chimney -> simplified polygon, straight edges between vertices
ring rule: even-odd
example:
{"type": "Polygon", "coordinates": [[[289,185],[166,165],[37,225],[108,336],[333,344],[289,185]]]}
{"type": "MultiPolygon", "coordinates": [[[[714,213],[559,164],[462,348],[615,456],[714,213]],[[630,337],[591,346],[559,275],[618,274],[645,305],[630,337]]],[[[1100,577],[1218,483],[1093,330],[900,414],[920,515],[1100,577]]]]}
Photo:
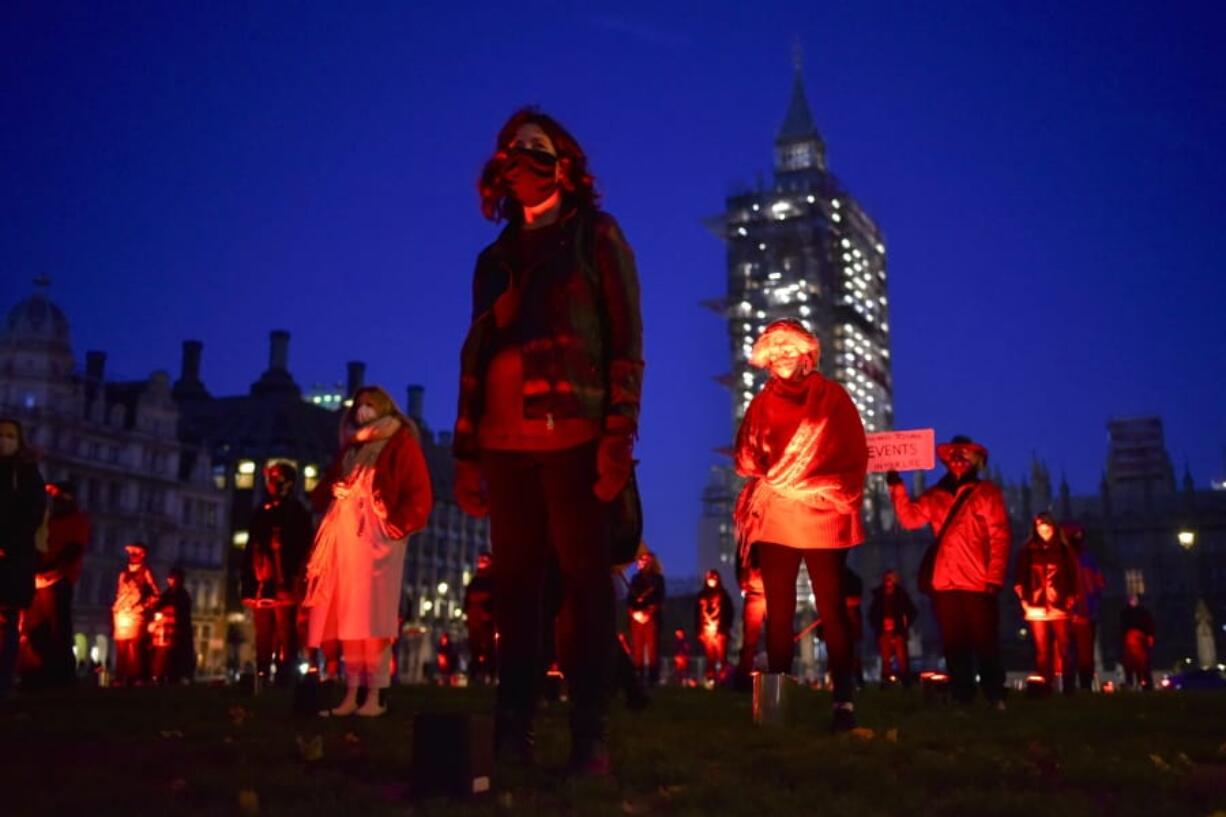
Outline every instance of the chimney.
{"type": "Polygon", "coordinates": [[[417,384],[410,384],[407,390],[407,401],[406,410],[409,417],[419,424],[421,424],[423,419],[422,415],[424,396],[424,387],[417,384]]]}
{"type": "Polygon", "coordinates": [[[105,352],[92,350],[86,352],[86,379],[93,383],[100,383],[103,381],[106,356],[105,352]]]}
{"type": "Polygon", "coordinates": [[[203,344],[198,340],[185,340],[182,345],[182,356],[180,380],[184,383],[195,383],[200,381],[200,368],[203,344]]]}
{"type": "Polygon", "coordinates": [[[360,389],[364,386],[364,379],[366,367],[366,363],[359,361],[351,361],[347,363],[347,376],[346,397],[352,397],[360,389]]]}
{"type": "Polygon", "coordinates": [[[288,371],[288,357],[290,334],[287,330],[273,330],[270,334],[270,346],[269,371],[288,371]]]}

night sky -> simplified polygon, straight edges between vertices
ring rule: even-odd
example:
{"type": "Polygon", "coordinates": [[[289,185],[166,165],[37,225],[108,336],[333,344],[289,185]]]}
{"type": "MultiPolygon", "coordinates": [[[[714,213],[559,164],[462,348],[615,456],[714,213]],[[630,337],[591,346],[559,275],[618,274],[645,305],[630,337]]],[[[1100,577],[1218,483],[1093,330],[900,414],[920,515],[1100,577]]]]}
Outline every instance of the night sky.
{"type": "Polygon", "coordinates": [[[291,331],[290,367],[301,386],[343,380],[345,360],[366,360],[369,378],[401,396],[410,381],[426,385],[426,421],[436,429],[451,427],[474,257],[499,229],[480,217],[474,183],[501,121],[522,103],[538,103],[565,123],[586,147],[605,199],[636,250],[643,290],[647,368],[640,449],[649,541],[673,574],[693,573],[699,497],[717,447],[731,439],[729,396],[712,378],[730,368],[725,325],[698,302],[724,292],[724,248],[700,223],[720,211],[731,186],[767,174],[791,86],[793,42],[801,42],[808,95],[833,169],[887,234],[897,427],[935,426],[940,438],[963,432],[985,441],[1008,476],[1021,476],[1035,452],[1079,492],[1095,491],[1104,461],[1109,416],[1160,413],[1178,473],[1188,463],[1199,486],[1226,475],[1225,277],[1226,237],[1226,56],[1220,3],[810,3],[580,4],[437,3],[339,4],[111,4],[5,3],[0,18],[0,309],[29,294],[36,273],[52,276],[52,296],[72,319],[75,350],[105,349],[111,377],[144,377],[157,368],[177,372],[182,339],[204,341],[203,376],[215,396],[245,391],[266,366],[269,329],[291,331]]]}

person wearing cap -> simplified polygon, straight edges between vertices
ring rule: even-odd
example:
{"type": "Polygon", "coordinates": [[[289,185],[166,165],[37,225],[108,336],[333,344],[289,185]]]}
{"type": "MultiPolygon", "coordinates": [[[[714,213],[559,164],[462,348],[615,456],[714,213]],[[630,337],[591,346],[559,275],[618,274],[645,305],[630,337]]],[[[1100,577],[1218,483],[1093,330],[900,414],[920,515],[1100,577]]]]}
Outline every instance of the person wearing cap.
{"type": "Polygon", "coordinates": [[[718,683],[724,680],[727,669],[727,647],[735,612],[731,596],[723,585],[720,574],[716,569],[707,570],[703,587],[695,599],[695,632],[705,654],[705,680],[710,683],[718,683]]]}
{"type": "Polygon", "coordinates": [[[74,484],[62,481],[46,485],[50,508],[47,531],[47,550],[38,554],[34,599],[22,618],[22,644],[19,672],[23,689],[41,689],[73,685],[76,675],[76,659],[73,653],[72,605],[73,589],[81,574],[85,551],[91,536],[90,518],[76,504],[74,484]]]}
{"type": "Polygon", "coordinates": [[[860,510],[867,467],[866,439],[860,415],[843,387],[819,373],[820,343],[798,320],[782,320],[771,323],[755,342],[749,363],[770,372],[770,379],[750,404],[738,431],[735,453],[736,471],[748,480],[737,500],[734,513],[742,562],[748,564],[755,556],[762,574],[767,610],[767,648],[770,673],[790,672],[794,650],[793,615],[796,605],[796,580],[802,559],[806,564],[818,609],[824,621],[834,701],[832,731],[847,731],[855,727],[853,646],[844,593],[844,572],[848,551],[865,540],[860,510]]]}
{"type": "Polygon", "coordinates": [[[470,680],[488,683],[495,679],[496,633],[494,619],[494,607],[495,591],[493,575],[493,560],[490,551],[483,549],[477,554],[474,574],[465,589],[463,606],[468,633],[468,641],[470,656],[469,672],[470,680]]]}
{"type": "Polygon", "coordinates": [[[284,685],[292,679],[299,651],[297,622],[298,608],[305,586],[305,571],[314,531],[310,513],[294,493],[298,478],[297,468],[287,462],[271,462],[264,469],[266,500],[254,513],[249,528],[249,540],[243,556],[243,601],[251,608],[255,635],[257,673],[266,681],[275,660],[277,685],[284,685]]]}
{"type": "Polygon", "coordinates": [[[909,686],[911,679],[908,650],[908,630],[917,617],[917,609],[901,583],[901,576],[897,570],[889,569],[882,575],[882,584],[873,590],[873,596],[869,609],[869,621],[876,634],[881,664],[880,674],[883,687],[892,676],[909,686]]]}
{"type": "Polygon", "coordinates": [[[115,685],[133,685],[143,683],[148,673],[147,656],[148,648],[147,629],[149,610],[161,594],[151,569],[147,564],[148,548],[144,542],[131,542],[124,547],[129,561],[118,575],[115,599],[112,606],[115,655],[115,667],[113,681],[115,685]]]}
{"type": "Polygon", "coordinates": [[[19,651],[19,620],[23,610],[31,604],[35,593],[36,541],[45,519],[47,499],[44,481],[38,467],[36,453],[26,442],[22,424],[16,419],[0,417],[0,701],[8,696],[13,683],[19,651]]]}
{"type": "Polygon", "coordinates": [[[1095,669],[1095,644],[1102,593],[1105,587],[1105,578],[1086,542],[1086,534],[1083,526],[1075,522],[1067,522],[1062,525],[1065,537],[1076,555],[1078,588],[1076,600],[1070,620],[1070,644],[1074,650],[1078,684],[1082,691],[1091,691],[1095,669]]]}
{"type": "Polygon", "coordinates": [[[988,459],[988,449],[965,436],[955,436],[950,442],[938,446],[937,455],[948,470],[943,478],[919,497],[911,500],[899,474],[893,470],[886,475],[896,516],[901,527],[910,530],[931,526],[937,539],[929,572],[921,566],[920,589],[930,594],[940,629],[953,698],[964,703],[974,700],[976,668],[986,700],[996,708],[1004,708],[1004,671],[1000,656],[998,593],[1005,583],[1011,543],[1010,527],[1003,492],[996,484],[979,476],[988,459]]]}
{"type": "Polygon", "coordinates": [[[355,392],[350,406],[342,412],[340,427],[341,450],[312,495],[328,507],[319,526],[307,568],[307,591],[302,604],[309,610],[308,647],[318,649],[326,642],[340,641],[345,666],[346,692],[341,703],[320,715],[379,717],[387,712],[387,691],[391,681],[392,646],[400,636],[400,616],[404,563],[409,537],[426,526],[433,503],[432,487],[416,424],[402,413],[385,389],[368,385],[355,392]],[[365,700],[359,701],[361,689],[366,689],[365,700]]]}

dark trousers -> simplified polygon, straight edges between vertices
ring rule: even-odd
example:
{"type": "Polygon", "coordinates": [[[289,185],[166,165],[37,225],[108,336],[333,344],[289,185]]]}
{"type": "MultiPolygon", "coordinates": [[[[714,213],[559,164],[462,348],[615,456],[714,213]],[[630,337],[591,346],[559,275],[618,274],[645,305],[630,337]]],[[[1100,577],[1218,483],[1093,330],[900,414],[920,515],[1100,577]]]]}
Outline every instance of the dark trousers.
{"type": "Polygon", "coordinates": [[[19,662],[19,670],[23,687],[37,689],[72,685],[75,680],[76,661],[72,651],[72,608],[73,586],[68,580],[63,579],[53,584],[36,590],[32,605],[25,611],[22,621],[22,644],[19,662]]]}
{"type": "Polygon", "coordinates": [[[288,683],[292,678],[298,655],[298,643],[297,620],[298,605],[279,605],[270,607],[255,607],[253,611],[253,621],[255,633],[256,665],[257,671],[267,677],[275,659],[277,667],[277,684],[288,683]]]}
{"type": "Polygon", "coordinates": [[[557,640],[561,662],[573,703],[572,730],[577,737],[594,737],[603,726],[613,672],[614,598],[610,568],[609,508],[591,492],[596,477],[595,442],[557,452],[483,452],[482,467],[489,493],[490,525],[496,587],[495,620],[499,635],[497,706],[501,712],[525,717],[534,711],[544,670],[542,651],[552,619],[545,612],[548,573],[554,565],[560,578],[560,605],[557,640]]]}
{"type": "Polygon", "coordinates": [[[637,671],[652,684],[657,683],[659,678],[659,623],[656,616],[652,616],[645,622],[638,622],[631,618],[629,624],[630,639],[632,659],[637,671]]]}
{"type": "Polygon", "coordinates": [[[1094,653],[1096,634],[1096,623],[1093,619],[1082,617],[1076,617],[1070,623],[1071,642],[1076,654],[1076,664],[1077,676],[1080,688],[1084,691],[1089,691],[1092,686],[1094,671],[1094,653]]]}
{"type": "Polygon", "coordinates": [[[470,657],[469,675],[471,679],[488,682],[494,677],[495,659],[495,628],[493,622],[486,617],[477,620],[470,616],[468,622],[468,638],[470,657]]]}
{"type": "Polygon", "coordinates": [[[744,595],[742,643],[737,670],[742,676],[747,676],[752,672],[766,616],[766,607],[765,594],[759,589],[751,587],[744,595]]]}
{"type": "Polygon", "coordinates": [[[932,597],[944,648],[947,672],[950,676],[951,692],[955,700],[968,703],[974,696],[976,663],[978,667],[979,682],[986,698],[993,702],[1004,698],[1004,672],[1000,657],[999,637],[999,611],[996,595],[991,593],[955,590],[933,592],[932,597]]]}
{"type": "Polygon", "coordinates": [[[19,649],[19,625],[20,610],[12,607],[0,606],[0,698],[4,697],[12,689],[19,649]]]}
{"type": "Polygon", "coordinates": [[[1150,645],[1148,636],[1144,632],[1137,630],[1128,630],[1124,635],[1122,662],[1124,666],[1126,686],[1138,685],[1145,690],[1152,689],[1152,675],[1150,661],[1150,645]]]}
{"type": "Polygon", "coordinates": [[[129,685],[143,683],[146,678],[146,644],[143,638],[114,640],[115,656],[115,664],[114,681],[116,685],[129,685]]]}
{"type": "Polygon", "coordinates": [[[1059,678],[1065,676],[1067,672],[1069,629],[1068,619],[1045,621],[1029,621],[1035,648],[1035,672],[1044,677],[1052,689],[1060,688],[1059,678]]]}
{"type": "Polygon", "coordinates": [[[720,680],[724,677],[727,661],[727,645],[728,637],[726,633],[716,633],[711,634],[703,633],[699,635],[699,641],[704,650],[705,660],[705,669],[704,673],[707,680],[716,681],[720,680]]]}
{"type": "Polygon", "coordinates": [[[883,633],[878,638],[878,644],[881,663],[881,679],[884,684],[892,674],[905,684],[910,682],[909,659],[906,634],[902,633],[883,633]],[[891,668],[895,662],[897,669],[891,668]]]}
{"type": "Polygon", "coordinates": [[[769,543],[757,543],[768,614],[766,627],[769,668],[771,673],[789,673],[792,667],[795,643],[793,622],[796,605],[796,583],[801,559],[806,564],[824,631],[835,703],[852,702],[854,690],[854,675],[851,631],[841,583],[847,553],[846,549],[804,549],[769,543]]]}

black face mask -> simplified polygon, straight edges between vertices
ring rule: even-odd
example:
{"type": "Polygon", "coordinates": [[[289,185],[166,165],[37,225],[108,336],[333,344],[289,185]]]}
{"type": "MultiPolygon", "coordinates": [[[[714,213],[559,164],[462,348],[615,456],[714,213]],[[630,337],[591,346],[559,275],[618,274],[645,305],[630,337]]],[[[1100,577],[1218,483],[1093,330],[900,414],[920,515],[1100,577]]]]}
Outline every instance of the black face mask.
{"type": "Polygon", "coordinates": [[[558,182],[556,178],[557,157],[544,151],[524,148],[515,148],[509,151],[504,177],[515,199],[524,207],[535,207],[550,198],[558,190],[558,182]]]}

